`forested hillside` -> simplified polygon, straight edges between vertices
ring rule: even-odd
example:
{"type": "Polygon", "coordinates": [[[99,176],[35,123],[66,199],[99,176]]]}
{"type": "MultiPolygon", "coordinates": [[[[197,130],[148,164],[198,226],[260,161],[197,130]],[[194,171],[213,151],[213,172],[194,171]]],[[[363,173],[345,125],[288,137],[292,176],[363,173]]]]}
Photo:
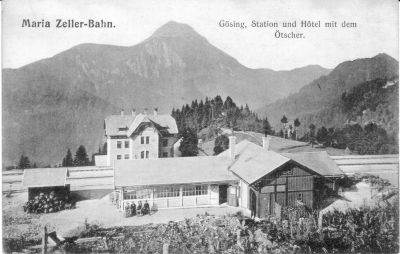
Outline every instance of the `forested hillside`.
{"type": "Polygon", "coordinates": [[[342,128],[347,124],[359,124],[362,128],[369,123],[376,123],[377,126],[385,130],[392,139],[398,136],[398,62],[393,58],[385,54],[380,54],[372,58],[358,59],[352,61],[344,62],[336,67],[329,75],[319,78],[303,88],[299,92],[256,111],[261,115],[268,115],[271,125],[278,131],[282,125],[280,121],[284,114],[291,122],[298,118],[301,123],[299,130],[300,136],[307,133],[310,125],[313,124],[318,128],[324,126],[327,128],[342,128]]]}
{"type": "Polygon", "coordinates": [[[348,92],[343,92],[341,99],[342,111],[350,120],[364,124],[371,122],[374,122],[386,130],[391,135],[398,137],[398,126],[399,106],[398,102],[399,86],[398,78],[393,79],[378,79],[366,82],[355,87],[348,92]]]}
{"type": "Polygon", "coordinates": [[[206,98],[204,102],[201,99],[199,103],[197,100],[192,101],[191,105],[187,104],[180,109],[172,109],[172,116],[176,119],[179,131],[182,132],[186,127],[196,131],[201,138],[209,138],[214,136],[218,132],[219,128],[231,128],[235,130],[251,131],[272,133],[271,128],[267,118],[261,119],[258,117],[256,113],[252,112],[247,104],[244,106],[239,106],[228,96],[224,102],[220,95],[213,98],[206,98]]]}

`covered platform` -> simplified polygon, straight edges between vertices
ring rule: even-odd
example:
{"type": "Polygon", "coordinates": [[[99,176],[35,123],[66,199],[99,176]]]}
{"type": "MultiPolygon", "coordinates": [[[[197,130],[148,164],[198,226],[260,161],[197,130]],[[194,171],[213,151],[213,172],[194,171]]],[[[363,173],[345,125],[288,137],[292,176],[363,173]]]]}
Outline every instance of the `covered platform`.
{"type": "Polygon", "coordinates": [[[169,158],[142,160],[128,160],[116,161],[115,166],[114,185],[116,190],[119,194],[119,207],[122,211],[128,203],[135,202],[136,206],[140,200],[143,203],[147,200],[153,210],[168,208],[191,207],[216,206],[224,202],[228,202],[233,205],[237,204],[238,195],[237,188],[238,180],[228,169],[230,162],[230,158],[220,157],[183,157],[179,158],[169,158]]]}

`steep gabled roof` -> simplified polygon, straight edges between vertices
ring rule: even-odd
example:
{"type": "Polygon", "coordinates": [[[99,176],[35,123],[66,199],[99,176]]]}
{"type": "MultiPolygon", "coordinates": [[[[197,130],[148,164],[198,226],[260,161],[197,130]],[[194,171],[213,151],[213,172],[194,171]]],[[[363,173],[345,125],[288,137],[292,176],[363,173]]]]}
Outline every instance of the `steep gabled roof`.
{"type": "Polygon", "coordinates": [[[293,160],[294,161],[306,167],[323,176],[329,177],[330,176],[341,176],[345,174],[337,165],[334,160],[331,159],[327,152],[322,151],[320,152],[315,152],[293,153],[283,153],[282,155],[293,160]]]}
{"type": "Polygon", "coordinates": [[[169,115],[157,115],[137,114],[136,116],[130,115],[114,115],[110,116],[105,119],[105,130],[107,136],[129,136],[137,130],[141,123],[149,122],[153,123],[156,127],[165,131],[170,134],[177,134],[178,130],[175,119],[169,115]]]}
{"type": "MultiPolygon", "coordinates": [[[[293,161],[313,171],[317,174],[327,177],[332,176],[342,176],[344,174],[336,164],[325,151],[319,152],[293,153],[282,153],[280,154],[270,150],[267,151],[260,146],[253,143],[247,140],[243,140],[235,146],[236,157],[230,168],[231,170],[241,178],[250,184],[254,182],[290,161],[293,161]]],[[[219,156],[228,156],[229,151],[227,150],[220,154],[219,156]]]]}
{"type": "Polygon", "coordinates": [[[112,115],[105,118],[105,131],[107,136],[114,136],[119,135],[123,136],[126,135],[129,127],[134,120],[136,116],[128,115],[112,115]],[[127,128],[124,130],[118,130],[121,128],[127,128]]]}
{"type": "MultiPolygon", "coordinates": [[[[290,159],[283,156],[275,152],[265,150],[261,147],[247,140],[244,140],[235,146],[236,155],[235,160],[230,167],[233,172],[248,183],[250,184],[254,182],[290,161],[290,159]]],[[[227,150],[217,156],[222,156],[227,157],[230,150],[227,150]]]]}

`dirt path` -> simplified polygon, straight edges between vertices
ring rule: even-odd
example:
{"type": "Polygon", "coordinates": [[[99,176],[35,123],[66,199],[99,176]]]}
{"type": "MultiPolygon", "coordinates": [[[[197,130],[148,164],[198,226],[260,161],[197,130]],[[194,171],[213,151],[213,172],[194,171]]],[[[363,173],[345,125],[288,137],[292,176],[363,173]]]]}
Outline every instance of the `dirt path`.
{"type": "Polygon", "coordinates": [[[47,226],[50,230],[54,230],[61,236],[68,234],[78,228],[82,228],[86,219],[89,224],[98,224],[104,227],[123,226],[131,226],[148,224],[153,223],[166,223],[170,221],[180,221],[186,218],[194,217],[199,214],[206,214],[221,215],[233,214],[240,211],[244,214],[248,214],[243,209],[239,208],[225,206],[204,208],[167,209],[158,211],[150,216],[138,216],[127,218],[124,217],[122,212],[119,212],[116,207],[109,203],[108,195],[101,199],[78,201],[75,209],[61,211],[56,213],[44,214],[39,215],[33,214],[28,214],[24,213],[22,207],[27,197],[25,193],[9,198],[7,203],[3,204],[3,213],[8,214],[7,218],[16,217],[14,224],[4,228],[6,237],[17,237],[25,234],[31,236],[39,235],[43,226],[47,226]],[[27,223],[20,223],[26,219],[27,223]]]}

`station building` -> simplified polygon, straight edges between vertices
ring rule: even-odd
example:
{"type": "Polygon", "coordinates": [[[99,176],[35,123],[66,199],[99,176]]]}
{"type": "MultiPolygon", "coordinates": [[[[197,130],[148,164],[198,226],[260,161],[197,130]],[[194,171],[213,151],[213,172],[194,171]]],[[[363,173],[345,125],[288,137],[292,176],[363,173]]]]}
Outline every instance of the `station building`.
{"type": "Polygon", "coordinates": [[[243,139],[238,145],[234,136],[229,136],[229,149],[217,156],[197,157],[164,158],[144,160],[122,160],[114,162],[114,188],[119,194],[120,209],[123,210],[128,202],[148,201],[152,209],[158,209],[188,207],[215,206],[225,203],[254,211],[258,217],[262,218],[274,213],[276,205],[285,206],[292,206],[300,202],[311,208],[316,208],[320,200],[336,190],[335,181],[345,175],[326,152],[319,152],[288,154],[280,154],[269,150],[269,137],[263,137],[263,147],[243,139]]]}

